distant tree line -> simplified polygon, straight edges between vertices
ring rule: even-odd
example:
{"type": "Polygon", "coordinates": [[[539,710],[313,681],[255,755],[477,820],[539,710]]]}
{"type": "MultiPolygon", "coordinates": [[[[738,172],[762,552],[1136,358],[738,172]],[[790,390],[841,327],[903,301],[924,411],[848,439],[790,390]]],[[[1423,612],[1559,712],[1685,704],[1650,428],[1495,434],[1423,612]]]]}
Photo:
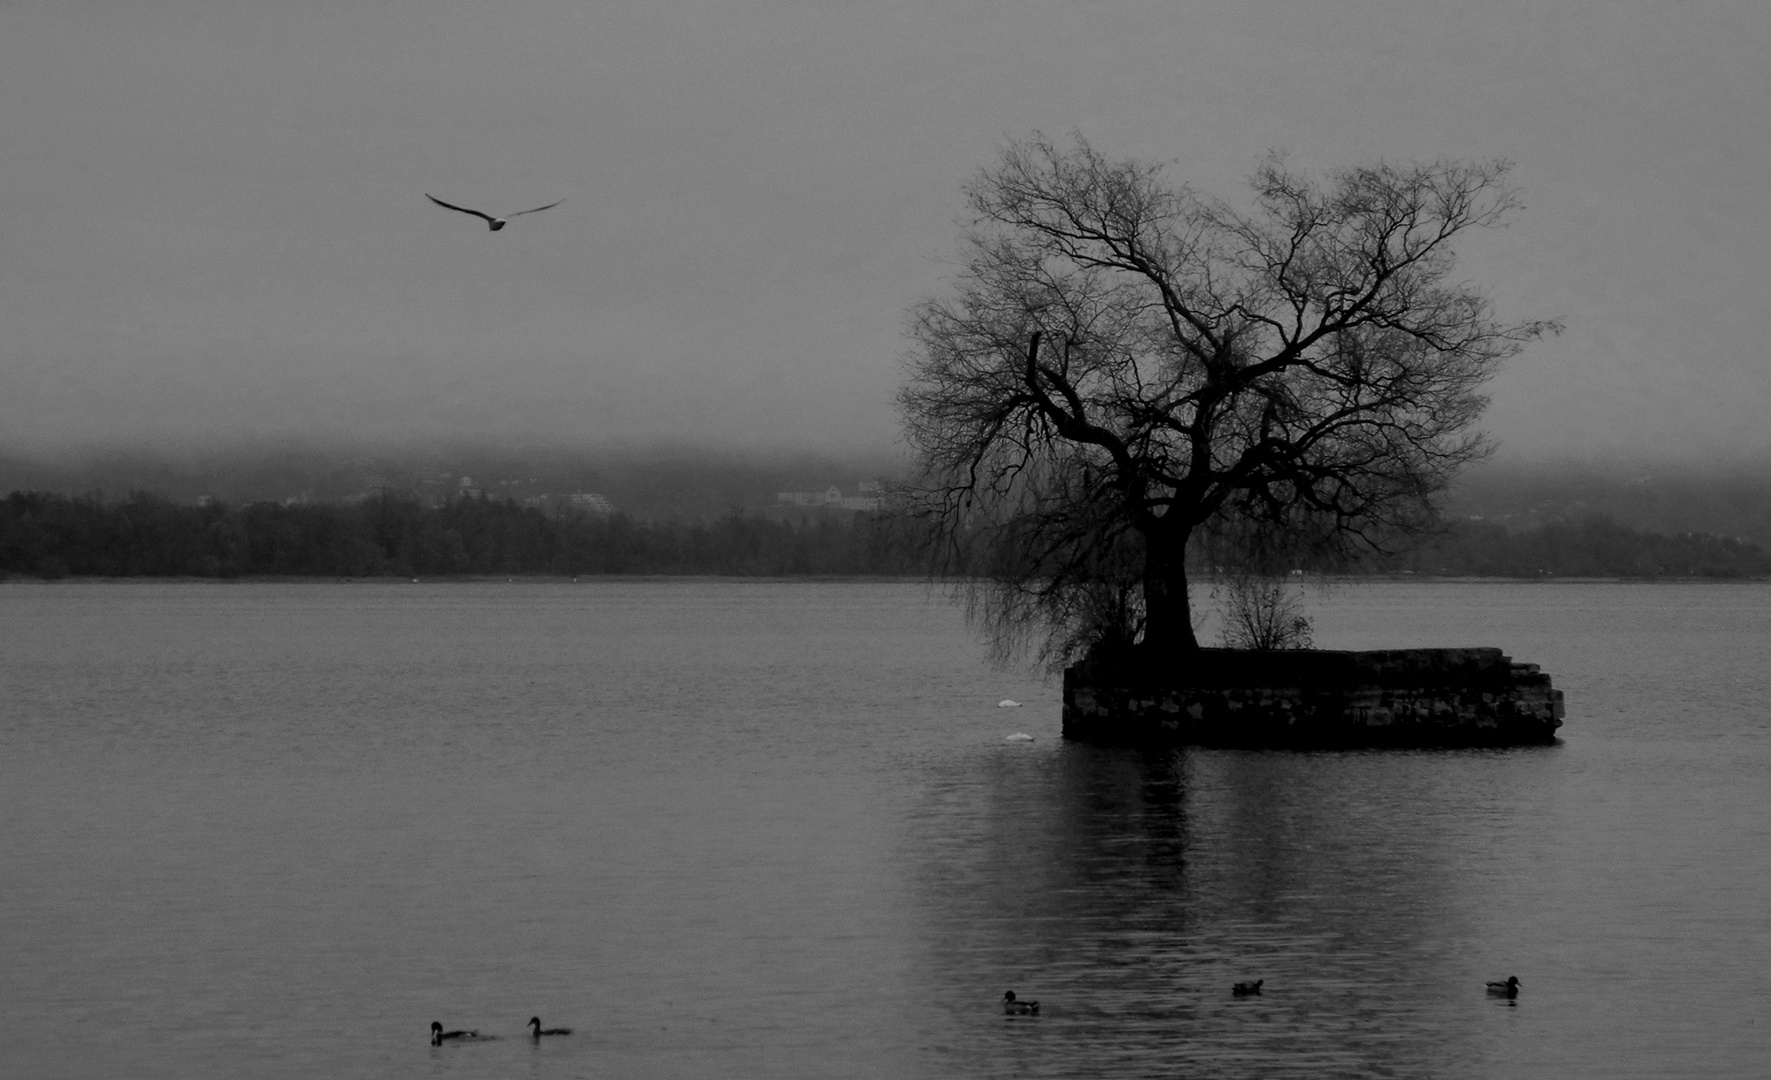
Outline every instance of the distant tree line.
{"type": "Polygon", "coordinates": [[[1401,555],[1392,564],[1393,568],[1429,574],[1526,578],[1535,577],[1739,578],[1771,575],[1771,555],[1755,544],[1705,533],[1659,534],[1622,526],[1607,516],[1594,516],[1579,520],[1551,522],[1517,533],[1497,523],[1469,520],[1457,522],[1447,532],[1401,555]]]}
{"type": "Polygon", "coordinates": [[[275,503],[188,505],[141,493],[113,503],[94,498],[15,492],[0,503],[0,573],[46,577],[434,576],[512,574],[573,575],[587,574],[777,576],[810,575],[912,575],[923,571],[917,549],[874,514],[789,521],[733,513],[710,522],[639,521],[622,514],[553,517],[509,501],[463,498],[435,507],[391,495],[352,504],[283,505],[275,503]]]}
{"type": "MultiPolygon", "coordinates": [[[[39,492],[15,492],[0,501],[0,575],[36,577],[327,577],[523,575],[926,576],[932,565],[927,546],[888,516],[863,513],[786,521],[734,512],[710,521],[642,520],[621,514],[554,517],[509,501],[463,497],[435,507],[393,495],[351,504],[183,504],[145,493],[114,501],[39,492]]],[[[1643,532],[1597,517],[1514,533],[1498,523],[1462,520],[1425,545],[1362,569],[1467,576],[1541,577],[1552,576],[1737,578],[1771,575],[1771,555],[1757,545],[1700,533],[1669,535],[1643,532]]]]}

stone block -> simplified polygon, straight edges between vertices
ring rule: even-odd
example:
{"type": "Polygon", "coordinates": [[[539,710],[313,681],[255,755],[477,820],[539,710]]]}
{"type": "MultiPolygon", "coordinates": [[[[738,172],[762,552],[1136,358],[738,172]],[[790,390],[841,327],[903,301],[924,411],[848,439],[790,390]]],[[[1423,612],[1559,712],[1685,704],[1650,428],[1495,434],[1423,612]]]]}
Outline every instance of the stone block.
{"type": "Polygon", "coordinates": [[[1554,742],[1565,713],[1563,696],[1536,664],[1515,663],[1496,648],[1348,651],[1261,652],[1236,650],[1201,650],[1166,663],[1077,664],[1064,672],[1064,733],[1067,737],[1112,741],[1162,740],[1208,745],[1391,746],[1519,745],[1554,742]]]}

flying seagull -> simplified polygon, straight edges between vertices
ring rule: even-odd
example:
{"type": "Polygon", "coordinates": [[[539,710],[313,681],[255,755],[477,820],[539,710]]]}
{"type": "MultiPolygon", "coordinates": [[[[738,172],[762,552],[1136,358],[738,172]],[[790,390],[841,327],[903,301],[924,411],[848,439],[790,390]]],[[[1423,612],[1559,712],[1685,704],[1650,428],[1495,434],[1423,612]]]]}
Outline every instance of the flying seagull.
{"type": "Polygon", "coordinates": [[[510,214],[505,217],[499,218],[477,211],[445,202],[426,193],[426,197],[438,205],[453,210],[479,217],[487,221],[490,231],[497,231],[503,228],[511,218],[544,210],[560,205],[563,200],[550,204],[532,209],[510,214]]]}

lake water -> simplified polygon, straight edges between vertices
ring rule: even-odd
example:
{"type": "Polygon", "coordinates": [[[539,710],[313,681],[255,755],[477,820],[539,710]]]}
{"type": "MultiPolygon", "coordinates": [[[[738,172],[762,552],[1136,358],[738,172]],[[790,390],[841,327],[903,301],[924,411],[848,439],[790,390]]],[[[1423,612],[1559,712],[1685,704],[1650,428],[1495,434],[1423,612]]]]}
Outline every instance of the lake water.
{"type": "Polygon", "coordinates": [[[431,584],[4,584],[0,599],[0,1074],[19,1077],[1322,1077],[1764,1077],[1771,1057],[1771,586],[1385,583],[1340,587],[1313,599],[1320,646],[1496,645],[1551,672],[1569,700],[1562,744],[1516,751],[1316,753],[1112,750],[1062,742],[1057,682],[990,668],[957,611],[914,584],[665,582],[431,584]],[[501,1038],[431,1048],[431,1020],[501,1038]],[[998,1000],[1007,988],[1044,1002],[1039,1018],[1004,1018],[998,1000]],[[523,1035],[531,1014],[577,1033],[536,1043],[523,1035]],[[1517,1002],[1486,998],[1482,982],[1519,975],[1517,1002]],[[1232,982],[1264,978],[1261,997],[1232,999],[1232,982]]]}

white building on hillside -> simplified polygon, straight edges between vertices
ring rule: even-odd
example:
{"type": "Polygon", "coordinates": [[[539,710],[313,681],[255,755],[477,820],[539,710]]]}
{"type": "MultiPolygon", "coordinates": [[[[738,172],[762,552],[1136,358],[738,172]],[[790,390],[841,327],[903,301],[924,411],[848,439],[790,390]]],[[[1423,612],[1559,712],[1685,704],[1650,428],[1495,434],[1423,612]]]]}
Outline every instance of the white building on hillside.
{"type": "Polygon", "coordinates": [[[862,481],[857,486],[858,496],[844,496],[839,487],[833,484],[823,491],[783,491],[777,493],[777,505],[809,507],[815,506],[856,511],[871,511],[879,509],[881,485],[876,481],[862,481]]]}

